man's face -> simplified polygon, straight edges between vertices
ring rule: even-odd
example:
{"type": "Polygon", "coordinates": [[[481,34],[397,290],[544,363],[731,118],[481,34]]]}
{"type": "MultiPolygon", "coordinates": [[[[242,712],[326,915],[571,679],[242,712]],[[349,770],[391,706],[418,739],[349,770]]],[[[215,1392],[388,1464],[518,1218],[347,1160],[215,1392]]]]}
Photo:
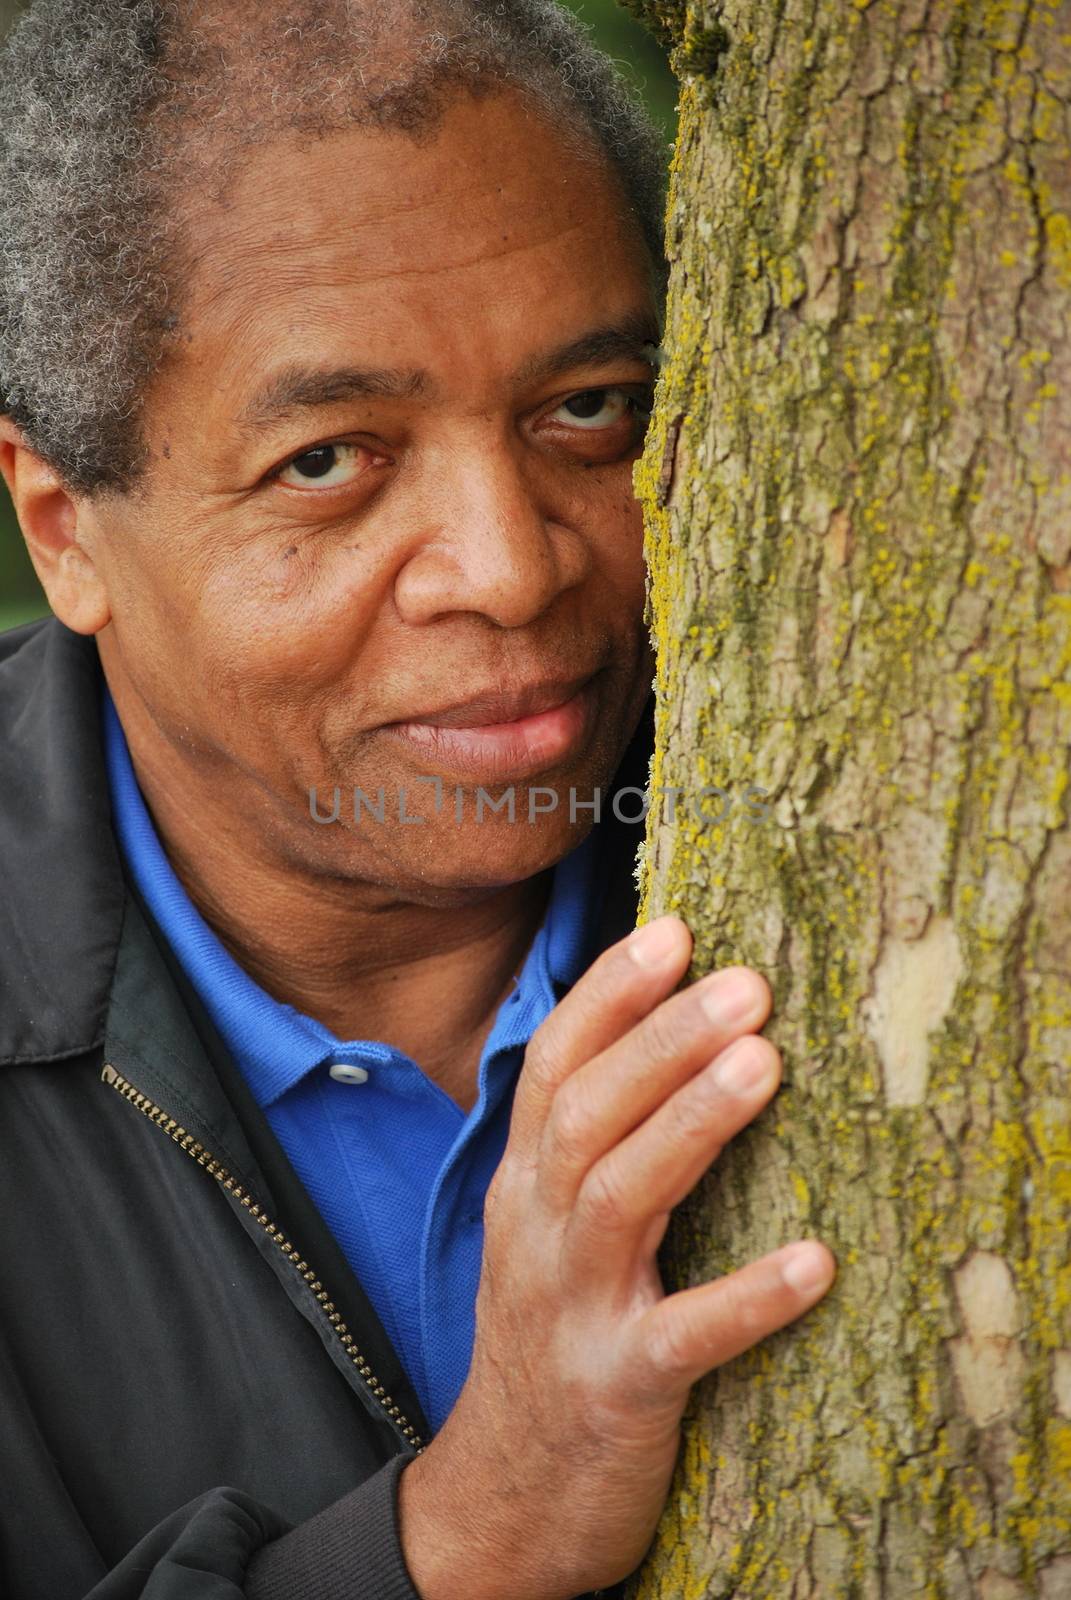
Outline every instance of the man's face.
{"type": "Polygon", "coordinates": [[[255,149],[222,205],[203,204],[191,221],[195,260],[184,335],[150,392],[145,426],[153,458],[144,492],[96,504],[96,563],[107,585],[112,618],[99,643],[120,704],[141,701],[165,744],[169,764],[249,835],[253,853],[333,876],[368,879],[429,902],[527,877],[560,857],[586,830],[569,822],[569,790],[582,802],[611,778],[648,694],[652,665],[643,622],[642,525],[630,482],[653,378],[642,345],[658,335],[649,260],[608,173],[571,153],[551,126],[507,96],[454,102],[431,142],[364,130],[255,149]],[[387,796],[384,820],[353,821],[353,788],[387,796]],[[497,797],[515,787],[517,821],[474,805],[478,786],[497,797]],[[327,811],[336,785],[343,791],[340,823],[325,827],[310,820],[309,789],[327,811]],[[534,708],[566,706],[523,721],[508,696],[536,685],[534,708]],[[558,791],[559,806],[529,822],[533,785],[558,791]],[[397,820],[401,789],[408,814],[428,817],[421,826],[397,820]],[[496,695],[505,700],[458,710],[459,703],[496,695]]]}

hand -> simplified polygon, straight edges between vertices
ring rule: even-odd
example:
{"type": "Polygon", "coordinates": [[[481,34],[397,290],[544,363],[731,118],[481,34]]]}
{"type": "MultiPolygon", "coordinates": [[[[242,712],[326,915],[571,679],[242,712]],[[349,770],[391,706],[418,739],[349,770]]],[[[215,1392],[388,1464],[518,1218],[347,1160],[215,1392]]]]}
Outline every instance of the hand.
{"type": "Polygon", "coordinates": [[[716,1281],[665,1296],[655,1258],[672,1210],[696,1184],[729,1139],[755,1117],[776,1091],[782,1066],[776,1048],[755,1033],[770,1015],[771,999],[765,980],[747,968],[729,968],[673,994],[688,967],[692,941],[684,922],[670,915],[640,929],[602,955],[532,1036],[518,1083],[507,1147],[488,1192],[473,1358],[467,1382],[440,1433],[400,1477],[401,1540],[413,1580],[425,1600],[565,1600],[633,1572],[651,1542],[673,1473],[687,1392],[700,1377],[806,1312],[830,1287],[835,1271],[832,1255],[816,1241],[793,1244],[716,1281]]]}

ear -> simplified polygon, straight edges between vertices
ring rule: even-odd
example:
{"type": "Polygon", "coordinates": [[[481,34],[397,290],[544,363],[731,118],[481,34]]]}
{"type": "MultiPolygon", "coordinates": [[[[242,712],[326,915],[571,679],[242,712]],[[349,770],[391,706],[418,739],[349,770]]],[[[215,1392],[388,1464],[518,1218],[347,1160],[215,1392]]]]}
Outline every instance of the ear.
{"type": "Polygon", "coordinates": [[[19,428],[9,417],[0,416],[0,470],[9,490],[30,557],[54,614],[73,631],[88,635],[97,633],[111,620],[106,590],[88,549],[80,537],[84,516],[80,515],[79,504],[53,468],[27,445],[19,428]]]}

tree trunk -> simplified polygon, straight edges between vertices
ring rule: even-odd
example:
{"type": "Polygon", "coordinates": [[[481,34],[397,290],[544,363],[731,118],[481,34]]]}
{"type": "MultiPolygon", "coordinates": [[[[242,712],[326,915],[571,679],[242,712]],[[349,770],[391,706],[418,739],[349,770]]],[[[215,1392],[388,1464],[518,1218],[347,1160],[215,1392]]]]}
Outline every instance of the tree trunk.
{"type": "Polygon", "coordinates": [[[1071,759],[1071,0],[635,0],[675,43],[683,110],[668,219],[673,276],[659,408],[639,476],[646,503],[659,704],[642,916],[677,910],[696,934],[694,973],[745,960],[771,978],[786,1082],[770,1113],[728,1152],[674,1217],[662,1256],[668,1290],[706,1280],[799,1235],[823,1237],[841,1263],[835,1291],[806,1321],[705,1381],[692,1393],[678,1474],[636,1597],[804,1600],[1008,1600],[1071,1597],[1071,887],[1068,775],[1071,759]]]}

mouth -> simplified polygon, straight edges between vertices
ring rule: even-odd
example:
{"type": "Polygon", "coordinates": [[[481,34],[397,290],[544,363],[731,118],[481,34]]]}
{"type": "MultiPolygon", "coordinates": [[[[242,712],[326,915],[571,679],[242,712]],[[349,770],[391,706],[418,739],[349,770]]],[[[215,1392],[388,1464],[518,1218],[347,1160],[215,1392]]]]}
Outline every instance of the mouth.
{"type": "Polygon", "coordinates": [[[592,735],[600,671],[567,679],[548,679],[510,691],[495,690],[422,713],[405,721],[386,725],[384,732],[406,743],[425,760],[434,775],[453,775],[484,783],[500,783],[533,777],[575,754],[592,735]]]}

